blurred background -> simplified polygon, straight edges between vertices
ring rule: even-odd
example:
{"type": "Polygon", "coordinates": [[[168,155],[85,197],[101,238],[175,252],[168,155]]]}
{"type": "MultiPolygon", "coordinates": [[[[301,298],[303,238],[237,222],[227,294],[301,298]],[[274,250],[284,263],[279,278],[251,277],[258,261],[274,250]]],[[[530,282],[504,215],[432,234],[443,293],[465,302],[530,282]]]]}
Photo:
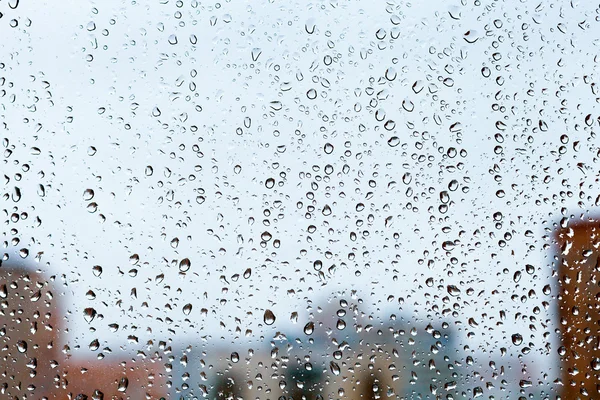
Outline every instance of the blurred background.
{"type": "Polygon", "coordinates": [[[597,398],[599,360],[597,300],[598,127],[598,4],[574,1],[551,3],[509,0],[298,2],[202,2],[197,0],[32,2],[0,0],[0,209],[3,216],[0,295],[1,394],[8,398],[286,398],[561,399],[597,398]]]}

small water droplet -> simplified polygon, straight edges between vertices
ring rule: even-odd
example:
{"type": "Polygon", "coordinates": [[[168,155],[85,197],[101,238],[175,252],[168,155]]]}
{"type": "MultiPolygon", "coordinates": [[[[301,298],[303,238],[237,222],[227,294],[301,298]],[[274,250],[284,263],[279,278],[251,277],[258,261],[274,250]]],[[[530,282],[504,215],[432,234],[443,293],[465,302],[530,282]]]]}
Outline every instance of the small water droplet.
{"type": "Polygon", "coordinates": [[[264,313],[263,319],[265,324],[267,325],[271,325],[275,322],[276,318],[274,314],[270,309],[266,309],[264,313]]]}
{"type": "Polygon", "coordinates": [[[24,353],[27,352],[27,348],[28,348],[27,342],[21,340],[17,342],[17,348],[20,353],[24,353]]]}
{"type": "Polygon", "coordinates": [[[339,365],[336,362],[332,361],[330,363],[330,371],[336,376],[340,375],[341,370],[340,369],[339,365]]]}
{"type": "Polygon", "coordinates": [[[450,295],[455,296],[456,296],[460,295],[461,291],[460,290],[457,286],[453,285],[448,285],[447,287],[447,291],[450,295]]]}
{"type": "Polygon", "coordinates": [[[306,324],[304,328],[304,333],[307,335],[311,335],[314,331],[314,322],[310,322],[306,324]]]}
{"type": "Polygon", "coordinates": [[[305,29],[308,34],[313,34],[315,31],[316,26],[315,19],[313,18],[311,18],[307,20],[305,24],[305,29]]]}
{"type": "Polygon", "coordinates": [[[122,377],[119,382],[118,385],[118,391],[120,392],[124,392],[127,390],[129,381],[127,377],[122,377]]]}
{"type": "Polygon", "coordinates": [[[397,136],[393,136],[388,139],[388,142],[387,142],[390,147],[395,147],[399,145],[400,144],[400,140],[397,136]]]}
{"type": "Polygon", "coordinates": [[[96,310],[95,309],[90,307],[91,308],[85,308],[83,312],[85,321],[89,324],[90,323],[94,320],[97,314],[96,310]]]}
{"type": "Polygon", "coordinates": [[[182,272],[186,272],[190,269],[191,265],[191,260],[190,262],[189,258],[185,258],[181,260],[179,264],[179,270],[182,272]]]}
{"type": "Polygon", "coordinates": [[[253,61],[255,62],[258,61],[259,58],[262,53],[262,50],[259,48],[253,48],[251,52],[252,60],[253,61]]]}
{"type": "Polygon", "coordinates": [[[518,345],[522,344],[523,340],[523,338],[521,334],[515,333],[517,334],[513,334],[511,338],[513,344],[518,346],[518,345]]]}

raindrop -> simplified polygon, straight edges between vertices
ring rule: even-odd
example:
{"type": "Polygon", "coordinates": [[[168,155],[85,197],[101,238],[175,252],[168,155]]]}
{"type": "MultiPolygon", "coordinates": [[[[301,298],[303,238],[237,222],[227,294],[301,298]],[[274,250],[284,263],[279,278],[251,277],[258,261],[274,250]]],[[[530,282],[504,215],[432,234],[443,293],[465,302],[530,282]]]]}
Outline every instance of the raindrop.
{"type": "Polygon", "coordinates": [[[89,201],[93,199],[94,195],[94,191],[91,189],[87,189],[84,191],[83,198],[85,201],[89,201]]]}
{"type": "Polygon", "coordinates": [[[392,81],[396,79],[397,75],[397,73],[393,67],[389,67],[391,68],[386,69],[385,74],[385,78],[390,81],[392,81]]]}
{"type": "Polygon", "coordinates": [[[179,270],[182,272],[186,272],[190,269],[191,265],[191,260],[190,262],[189,258],[185,258],[181,260],[179,264],[179,270]]]}
{"type": "Polygon", "coordinates": [[[516,271],[514,274],[513,279],[514,282],[517,283],[521,280],[522,273],[520,271],[516,271]]]}
{"type": "Polygon", "coordinates": [[[266,325],[273,325],[274,321],[275,323],[276,318],[274,314],[270,309],[266,309],[264,313],[263,320],[266,325]]]}
{"type": "Polygon", "coordinates": [[[127,377],[123,377],[119,380],[118,387],[118,391],[120,392],[124,392],[127,390],[129,382],[127,377]]]}
{"type": "Polygon", "coordinates": [[[452,251],[455,247],[455,246],[454,242],[450,241],[446,241],[442,243],[442,248],[447,251],[452,251]]]}
{"type": "Polygon", "coordinates": [[[388,142],[387,142],[390,147],[395,147],[399,145],[400,144],[400,140],[397,136],[393,136],[388,139],[388,142]]]}
{"type": "Polygon", "coordinates": [[[96,310],[95,309],[90,307],[91,308],[85,308],[83,312],[84,316],[84,319],[88,324],[92,322],[95,318],[97,314],[96,310]]]}
{"type": "Polygon", "coordinates": [[[311,335],[314,331],[314,326],[315,328],[314,322],[310,322],[306,324],[304,328],[304,333],[307,335],[311,335]]]}
{"type": "Polygon", "coordinates": [[[391,120],[389,120],[385,122],[384,127],[386,130],[390,131],[394,129],[396,125],[395,121],[391,120]]]}
{"type": "Polygon", "coordinates": [[[23,353],[27,352],[27,348],[28,348],[27,342],[23,341],[24,340],[19,340],[17,343],[17,348],[20,353],[23,353]]]}
{"type": "Polygon", "coordinates": [[[305,24],[305,29],[308,34],[313,34],[315,31],[316,26],[314,17],[307,20],[305,24]]]}
{"type": "Polygon", "coordinates": [[[452,296],[456,296],[460,295],[461,291],[460,290],[457,286],[453,285],[448,285],[447,288],[447,292],[452,296]]]}
{"type": "Polygon", "coordinates": [[[405,99],[404,101],[403,99],[402,105],[403,109],[408,112],[412,112],[414,109],[414,104],[412,101],[405,99]]]}
{"type": "Polygon", "coordinates": [[[259,58],[262,53],[261,49],[259,48],[253,48],[251,52],[252,61],[257,62],[259,58]]]}
{"type": "Polygon", "coordinates": [[[511,338],[512,339],[512,343],[517,346],[522,344],[523,340],[523,338],[521,334],[515,333],[517,334],[513,334],[511,338]]]}
{"type": "Polygon", "coordinates": [[[184,305],[182,309],[184,315],[190,315],[190,314],[192,310],[193,305],[189,303],[185,305],[184,305]]]}
{"type": "Polygon", "coordinates": [[[469,43],[471,44],[476,42],[479,38],[479,36],[477,32],[473,30],[468,30],[463,36],[464,40],[469,43]]]}
{"type": "Polygon", "coordinates": [[[340,371],[340,367],[336,362],[332,361],[330,363],[330,371],[336,376],[340,375],[341,369],[340,371]]]}

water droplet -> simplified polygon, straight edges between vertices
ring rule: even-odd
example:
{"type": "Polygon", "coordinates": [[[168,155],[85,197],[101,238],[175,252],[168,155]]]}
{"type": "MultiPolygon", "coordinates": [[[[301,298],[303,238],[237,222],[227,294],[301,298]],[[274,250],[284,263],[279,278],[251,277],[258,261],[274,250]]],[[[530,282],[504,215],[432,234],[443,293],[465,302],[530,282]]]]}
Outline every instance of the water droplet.
{"type": "Polygon", "coordinates": [[[28,348],[27,342],[21,340],[17,342],[17,348],[20,353],[24,353],[27,352],[27,348],[28,348]]]}
{"type": "Polygon", "coordinates": [[[388,142],[387,142],[390,147],[395,147],[399,145],[400,144],[400,140],[397,136],[393,136],[388,139],[388,142]]]}
{"type": "Polygon", "coordinates": [[[330,143],[326,143],[324,147],[324,152],[327,154],[331,154],[334,150],[334,146],[330,143]]]}
{"type": "Polygon", "coordinates": [[[402,105],[403,109],[408,112],[412,112],[413,111],[415,107],[413,102],[407,99],[405,99],[404,101],[403,99],[402,105]]]}
{"type": "Polygon", "coordinates": [[[511,338],[513,344],[518,346],[518,345],[522,344],[523,340],[523,338],[521,334],[515,333],[517,334],[513,334],[511,338]]]}
{"type": "Polygon", "coordinates": [[[392,66],[385,71],[385,78],[390,81],[394,81],[397,76],[397,72],[392,66]]]}
{"type": "Polygon", "coordinates": [[[234,364],[235,363],[239,362],[239,354],[236,352],[232,352],[231,355],[231,360],[234,364]]]}
{"type": "Polygon", "coordinates": [[[479,38],[478,32],[474,30],[470,30],[466,32],[465,32],[463,36],[464,40],[469,43],[471,44],[476,42],[479,38]]]}
{"type": "Polygon", "coordinates": [[[96,212],[98,208],[98,204],[96,202],[92,202],[88,204],[86,208],[89,213],[94,213],[96,212]]]}
{"type": "Polygon", "coordinates": [[[99,349],[100,345],[100,343],[98,339],[93,339],[95,340],[92,340],[88,346],[88,347],[91,351],[95,351],[99,349]]]}
{"type": "Polygon", "coordinates": [[[190,314],[192,310],[193,305],[189,303],[185,305],[184,305],[182,309],[184,315],[190,315],[190,314]]]}
{"type": "Polygon", "coordinates": [[[96,310],[95,309],[90,307],[91,308],[85,308],[83,312],[84,316],[84,319],[88,324],[92,322],[95,318],[97,314],[96,310]]]}
{"type": "Polygon", "coordinates": [[[336,376],[340,375],[341,369],[340,371],[340,367],[336,362],[332,361],[330,363],[330,371],[336,376]]]}
{"type": "Polygon", "coordinates": [[[185,258],[181,260],[179,264],[179,270],[182,272],[186,272],[190,269],[191,265],[191,260],[190,262],[189,258],[185,258]]]}
{"type": "Polygon", "coordinates": [[[265,241],[266,242],[270,241],[272,239],[272,235],[267,231],[266,231],[261,234],[261,240],[265,241]]]}
{"type": "Polygon", "coordinates": [[[460,295],[461,291],[457,286],[453,285],[448,285],[447,288],[447,292],[452,296],[456,296],[460,295]]]}
{"type": "Polygon", "coordinates": [[[93,273],[96,277],[100,277],[102,274],[103,270],[101,266],[97,265],[92,268],[93,273]]]}
{"type": "Polygon", "coordinates": [[[450,241],[446,241],[442,243],[442,248],[447,251],[451,251],[454,250],[455,246],[454,242],[450,241]]]}
{"type": "Polygon", "coordinates": [[[265,324],[267,325],[271,325],[275,322],[276,318],[274,314],[270,309],[266,309],[264,313],[263,319],[265,324]]]}
{"type": "Polygon", "coordinates": [[[257,62],[259,58],[262,53],[261,49],[259,48],[253,48],[251,52],[252,61],[257,62]]]}
{"type": "Polygon", "coordinates": [[[15,202],[19,202],[21,200],[21,196],[22,197],[20,188],[16,187],[14,187],[12,196],[12,200],[15,202]]]}
{"type": "Polygon", "coordinates": [[[317,95],[317,91],[314,89],[309,89],[307,92],[307,97],[311,100],[312,100],[316,99],[317,95]]]}
{"type": "Polygon", "coordinates": [[[124,392],[127,390],[129,382],[127,377],[122,377],[119,382],[118,385],[118,391],[120,392],[124,392]]]}
{"type": "Polygon", "coordinates": [[[390,131],[394,129],[396,125],[395,121],[391,120],[389,120],[385,122],[384,127],[386,130],[390,131]]]}
{"type": "Polygon", "coordinates": [[[314,326],[315,328],[314,322],[310,322],[306,324],[304,328],[304,333],[307,335],[311,335],[314,331],[314,326]]]}
{"type": "Polygon", "coordinates": [[[311,18],[307,20],[305,24],[305,29],[308,34],[313,34],[315,31],[316,26],[315,19],[313,18],[311,18]]]}
{"type": "Polygon", "coordinates": [[[522,274],[520,271],[516,271],[513,276],[513,280],[516,284],[517,283],[521,280],[522,274]]]}

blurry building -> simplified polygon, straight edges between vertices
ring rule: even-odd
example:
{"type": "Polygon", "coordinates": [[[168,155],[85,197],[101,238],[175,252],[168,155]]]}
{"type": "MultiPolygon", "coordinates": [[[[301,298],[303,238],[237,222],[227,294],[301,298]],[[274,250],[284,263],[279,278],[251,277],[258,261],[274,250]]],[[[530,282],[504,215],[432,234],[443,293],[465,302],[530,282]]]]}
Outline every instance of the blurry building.
{"type": "Polygon", "coordinates": [[[0,399],[140,399],[159,399],[166,396],[166,389],[163,365],[148,359],[132,360],[83,360],[68,356],[63,350],[65,339],[64,315],[65,311],[59,300],[60,287],[55,277],[21,267],[11,267],[4,263],[0,268],[0,399]]]}
{"type": "Polygon", "coordinates": [[[297,331],[280,333],[272,340],[257,347],[242,343],[232,343],[230,347],[210,347],[190,346],[173,352],[185,358],[185,363],[173,366],[171,399],[187,399],[202,398],[205,394],[211,399],[248,399],[298,400],[341,399],[436,398],[453,393],[459,376],[448,356],[456,353],[450,327],[435,329],[430,323],[409,321],[389,321],[376,327],[369,324],[350,306],[347,314],[341,319],[337,311],[324,310],[323,315],[333,316],[334,323],[327,323],[323,317],[313,320],[314,326],[307,330],[300,323],[297,331]],[[341,330],[336,327],[340,318],[346,326],[341,330]]]}
{"type": "Polygon", "coordinates": [[[576,399],[600,398],[600,253],[600,221],[581,221],[561,224],[555,235],[559,291],[557,296],[558,302],[559,323],[562,337],[562,345],[559,350],[562,361],[562,382],[564,386],[562,398],[567,400],[576,399]]]}

